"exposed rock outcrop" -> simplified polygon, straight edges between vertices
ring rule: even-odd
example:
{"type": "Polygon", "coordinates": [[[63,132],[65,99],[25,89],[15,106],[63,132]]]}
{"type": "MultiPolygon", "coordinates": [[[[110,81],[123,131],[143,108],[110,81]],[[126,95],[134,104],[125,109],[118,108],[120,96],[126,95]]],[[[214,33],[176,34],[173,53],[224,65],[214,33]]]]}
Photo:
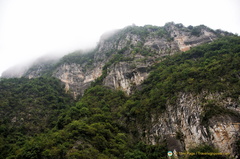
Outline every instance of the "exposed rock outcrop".
{"type": "Polygon", "coordinates": [[[120,62],[115,65],[112,66],[108,69],[110,70],[107,76],[104,80],[103,84],[112,88],[116,89],[120,89],[127,93],[127,94],[131,94],[132,90],[135,87],[133,86],[139,85],[147,78],[148,74],[148,69],[147,65],[145,65],[139,66],[135,68],[131,68],[131,63],[124,62],[120,62]]]}
{"type": "MultiPolygon", "coordinates": [[[[123,90],[128,95],[134,93],[134,89],[141,84],[148,76],[151,70],[151,66],[161,61],[165,56],[174,54],[181,51],[186,51],[193,47],[216,40],[220,36],[230,35],[225,32],[217,32],[205,26],[191,27],[185,27],[181,24],[167,23],[164,27],[146,26],[142,27],[130,26],[120,30],[103,35],[98,44],[91,57],[84,61],[75,61],[61,60],[51,62],[47,61],[38,63],[34,65],[28,70],[24,69],[21,74],[11,74],[6,72],[2,77],[22,77],[35,78],[47,74],[55,77],[61,80],[65,85],[65,90],[71,92],[76,99],[78,96],[83,95],[85,90],[97,79],[102,76],[102,84],[111,88],[123,90]]],[[[156,112],[151,114],[152,118],[148,130],[142,130],[146,135],[146,142],[155,145],[164,139],[167,141],[169,150],[173,150],[180,152],[205,143],[212,145],[217,148],[222,152],[229,153],[233,156],[237,156],[234,143],[240,130],[239,125],[233,123],[240,123],[240,119],[230,114],[221,114],[211,117],[206,123],[202,122],[206,111],[205,106],[208,100],[215,101],[214,106],[221,107],[230,111],[234,111],[240,113],[240,109],[237,102],[230,98],[223,97],[221,93],[215,93],[203,92],[199,94],[185,93],[179,93],[177,97],[176,105],[167,104],[165,113],[156,112]]],[[[76,54],[75,56],[81,59],[82,54],[76,54]]],[[[11,122],[15,122],[15,117],[11,122]]]]}
{"type": "MultiPolygon", "coordinates": [[[[174,150],[174,148],[177,152],[181,152],[184,150],[188,150],[201,144],[207,143],[217,148],[222,153],[228,153],[232,155],[232,156],[236,156],[236,149],[234,146],[240,131],[240,119],[235,117],[230,114],[221,114],[212,117],[208,120],[208,124],[204,124],[202,120],[204,116],[204,105],[203,101],[213,100],[216,101],[215,106],[222,107],[226,109],[229,109],[227,102],[229,99],[224,98],[218,93],[212,93],[204,92],[200,94],[180,93],[177,100],[176,105],[167,104],[166,112],[159,117],[152,117],[152,125],[148,134],[147,139],[151,144],[155,144],[159,142],[159,140],[166,139],[169,145],[169,149],[174,150]]],[[[233,99],[231,104],[234,104],[233,99]]]]}
{"type": "Polygon", "coordinates": [[[102,75],[102,65],[97,66],[99,67],[94,67],[94,69],[92,69],[84,71],[82,66],[78,64],[73,63],[71,64],[64,64],[60,66],[54,71],[53,76],[59,79],[64,83],[65,83],[65,90],[68,91],[71,89],[75,98],[80,94],[83,94],[85,89],[87,89],[93,81],[102,75]]]}
{"type": "Polygon", "coordinates": [[[108,73],[104,80],[104,85],[109,86],[116,89],[120,89],[124,91],[128,94],[131,94],[134,87],[139,85],[147,78],[150,71],[150,68],[154,63],[159,62],[158,58],[173,54],[180,51],[186,51],[193,47],[201,44],[210,42],[216,39],[220,36],[224,36],[230,34],[225,32],[217,32],[203,25],[195,27],[185,27],[181,24],[167,23],[164,27],[150,26],[150,25],[142,27],[132,26],[127,27],[121,30],[116,30],[112,32],[104,34],[101,38],[98,45],[95,50],[94,56],[91,60],[93,61],[90,68],[86,65],[86,62],[82,62],[81,64],[64,62],[56,67],[54,67],[56,60],[52,62],[44,60],[36,63],[27,70],[21,71],[21,74],[11,74],[7,72],[3,74],[3,77],[23,77],[33,78],[38,77],[50,72],[51,75],[61,80],[66,86],[66,90],[71,90],[75,97],[78,95],[82,95],[85,89],[89,87],[91,82],[92,82],[102,75],[102,68],[115,57],[116,54],[121,55],[121,58],[114,60],[108,68],[108,73]]]}

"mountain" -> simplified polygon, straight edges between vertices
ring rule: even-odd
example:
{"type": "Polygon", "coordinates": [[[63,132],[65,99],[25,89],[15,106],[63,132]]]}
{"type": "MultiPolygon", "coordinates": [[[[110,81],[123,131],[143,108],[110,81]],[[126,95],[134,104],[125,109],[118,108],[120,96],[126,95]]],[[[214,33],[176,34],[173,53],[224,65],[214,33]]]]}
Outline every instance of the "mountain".
{"type": "Polygon", "coordinates": [[[0,158],[149,158],[167,158],[167,151],[177,152],[174,157],[201,158],[238,158],[240,153],[239,125],[240,119],[240,37],[220,30],[213,30],[203,25],[194,27],[185,27],[181,24],[168,23],[162,27],[148,25],[143,27],[129,26],[123,29],[104,34],[95,49],[87,52],[77,51],[56,60],[39,60],[23,72],[20,78],[17,72],[15,78],[5,79],[14,75],[7,71],[4,77],[0,82],[0,113],[1,117],[0,138],[0,158]]]}
{"type": "MultiPolygon", "coordinates": [[[[210,42],[221,36],[231,35],[230,33],[224,32],[219,30],[215,31],[203,25],[195,27],[190,26],[185,28],[182,24],[167,23],[164,27],[160,27],[148,25],[143,27],[134,26],[129,26],[123,29],[104,34],[101,38],[97,47],[93,50],[86,53],[79,51],[77,51],[71,54],[67,55],[60,59],[57,64],[52,63],[40,62],[35,63],[32,67],[23,73],[21,77],[34,78],[39,77],[45,74],[58,78],[65,83],[65,88],[68,92],[70,90],[75,97],[83,94],[85,89],[89,87],[93,81],[102,76],[103,80],[103,85],[111,87],[111,88],[120,89],[130,95],[133,91],[134,87],[138,86],[148,77],[151,66],[159,61],[164,57],[182,51],[186,51],[193,47],[197,46],[201,44],[210,42]]],[[[14,77],[11,71],[3,73],[2,77],[14,77]]],[[[15,77],[20,77],[17,73],[15,77]]]]}

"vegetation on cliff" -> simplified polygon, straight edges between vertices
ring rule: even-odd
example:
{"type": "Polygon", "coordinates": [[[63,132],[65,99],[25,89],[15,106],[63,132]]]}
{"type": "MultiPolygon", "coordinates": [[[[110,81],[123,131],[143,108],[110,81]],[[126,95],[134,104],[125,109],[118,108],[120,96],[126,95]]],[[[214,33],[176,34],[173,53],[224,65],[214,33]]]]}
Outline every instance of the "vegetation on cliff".
{"type": "MultiPolygon", "coordinates": [[[[1,117],[0,138],[0,158],[83,158],[128,158],[145,159],[166,158],[167,152],[167,144],[164,140],[154,145],[150,145],[145,142],[143,130],[147,130],[148,123],[154,113],[160,112],[158,115],[165,111],[166,104],[175,104],[178,92],[189,92],[198,93],[202,91],[217,92],[223,92],[225,97],[230,97],[234,99],[239,103],[240,87],[240,37],[223,37],[217,41],[194,48],[189,51],[166,57],[162,62],[155,65],[148,79],[139,88],[135,90],[135,94],[128,96],[119,90],[112,90],[102,86],[100,80],[87,89],[81,99],[77,101],[73,101],[65,92],[59,81],[52,77],[43,77],[32,79],[4,79],[0,81],[0,113],[1,117]]],[[[205,125],[211,117],[222,114],[222,112],[239,117],[238,113],[230,111],[222,111],[226,109],[219,107],[212,109],[211,106],[216,106],[208,102],[202,121],[205,125]]],[[[65,56],[62,60],[66,62],[79,59],[78,52],[69,56],[65,56]]],[[[191,151],[199,150],[209,152],[208,148],[199,146],[201,147],[191,151]]],[[[103,70],[103,77],[106,73],[107,63],[103,70]]],[[[165,36],[165,31],[160,29],[159,32],[165,36]]],[[[90,55],[85,58],[91,63],[90,55]]],[[[118,58],[113,58],[113,62],[118,58]]],[[[216,149],[212,149],[216,153],[216,149]]]]}

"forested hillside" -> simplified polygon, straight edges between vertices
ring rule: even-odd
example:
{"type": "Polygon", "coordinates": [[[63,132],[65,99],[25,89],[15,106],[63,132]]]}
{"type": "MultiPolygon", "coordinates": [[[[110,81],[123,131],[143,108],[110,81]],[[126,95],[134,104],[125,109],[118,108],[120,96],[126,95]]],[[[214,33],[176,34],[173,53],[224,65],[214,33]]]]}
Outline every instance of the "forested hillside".
{"type": "MultiPolygon", "coordinates": [[[[196,47],[184,52],[180,52],[174,55],[161,57],[160,62],[149,67],[150,75],[141,85],[134,87],[134,94],[129,95],[119,89],[111,89],[103,84],[103,78],[108,73],[107,68],[110,63],[106,63],[101,75],[84,93],[80,99],[74,100],[65,90],[60,81],[51,76],[47,76],[30,79],[23,78],[15,79],[1,79],[0,86],[0,158],[20,158],[24,159],[37,158],[80,158],[84,159],[103,158],[152,159],[167,158],[167,152],[174,150],[196,152],[209,152],[214,153],[221,152],[225,145],[219,148],[219,143],[212,138],[215,134],[214,127],[218,122],[227,123],[240,122],[240,38],[235,36],[221,38],[213,42],[196,47]],[[181,99],[180,94],[186,96],[190,94],[192,98],[197,99],[200,104],[192,103],[198,109],[184,118],[180,117],[184,112],[175,114],[181,99]],[[188,136],[184,129],[184,120],[192,127],[197,124],[201,130],[199,142],[190,146],[188,136]],[[177,116],[178,127],[175,131],[172,125],[176,121],[170,120],[177,116]],[[168,125],[156,132],[155,126],[164,124],[168,125]],[[171,141],[176,141],[180,146],[173,149],[171,141]],[[194,118],[200,118],[194,124],[194,118]],[[166,113],[170,115],[165,118],[166,113]]],[[[236,157],[240,152],[240,140],[238,135],[226,130],[227,135],[235,136],[228,140],[232,145],[228,150],[228,155],[201,156],[193,155],[188,158],[227,158],[231,155],[236,157]]],[[[62,59],[71,63],[71,57],[62,59]]],[[[192,110],[185,104],[183,109],[192,110]]],[[[117,58],[113,58],[110,62],[114,63],[117,58]]],[[[239,132],[239,126],[233,128],[239,132]]],[[[90,65],[90,57],[86,56],[90,65]]]]}

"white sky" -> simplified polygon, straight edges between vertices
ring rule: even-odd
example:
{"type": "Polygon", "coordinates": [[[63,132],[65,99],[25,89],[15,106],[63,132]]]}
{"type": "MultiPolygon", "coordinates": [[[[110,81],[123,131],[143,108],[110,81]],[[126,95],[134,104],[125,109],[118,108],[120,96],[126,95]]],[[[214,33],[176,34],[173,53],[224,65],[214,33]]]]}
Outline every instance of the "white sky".
{"type": "Polygon", "coordinates": [[[203,24],[213,29],[220,29],[240,34],[240,0],[0,0],[0,75],[5,70],[11,66],[31,60],[45,54],[54,53],[68,53],[75,50],[87,48],[96,44],[103,33],[110,30],[122,28],[133,23],[140,26],[148,24],[162,26],[167,22],[181,23],[186,26],[191,25],[195,26],[203,24]]]}

